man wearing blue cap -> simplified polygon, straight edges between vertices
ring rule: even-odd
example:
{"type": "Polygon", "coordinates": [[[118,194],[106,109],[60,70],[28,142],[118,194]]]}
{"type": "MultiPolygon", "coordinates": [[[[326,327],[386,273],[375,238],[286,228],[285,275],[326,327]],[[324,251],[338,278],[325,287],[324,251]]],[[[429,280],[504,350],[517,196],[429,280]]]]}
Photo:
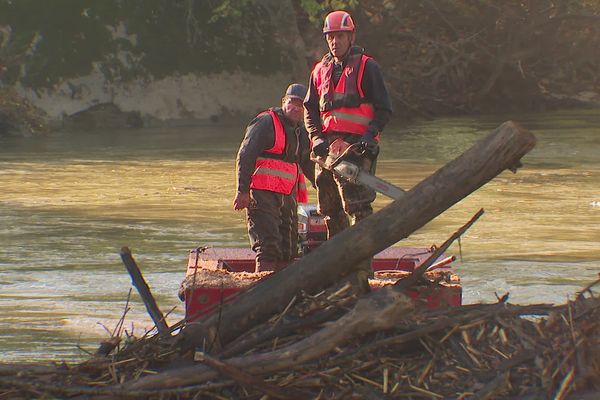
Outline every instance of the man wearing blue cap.
{"type": "Polygon", "coordinates": [[[304,85],[295,83],[288,87],[282,101],[282,107],[274,107],[258,114],[249,124],[237,155],[237,192],[232,205],[235,210],[247,209],[248,231],[251,245],[256,254],[256,271],[279,270],[296,255],[297,249],[293,249],[297,232],[297,223],[294,217],[296,210],[296,191],[300,174],[304,172],[308,180],[314,184],[314,165],[310,158],[310,145],[307,133],[302,125],[303,115],[303,103],[307,90],[304,85]]]}

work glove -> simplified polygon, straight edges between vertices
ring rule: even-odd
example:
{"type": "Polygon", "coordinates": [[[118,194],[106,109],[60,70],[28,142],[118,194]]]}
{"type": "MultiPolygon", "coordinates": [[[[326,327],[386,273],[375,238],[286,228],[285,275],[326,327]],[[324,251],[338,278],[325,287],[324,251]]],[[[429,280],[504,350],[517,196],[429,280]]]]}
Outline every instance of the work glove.
{"type": "Polygon", "coordinates": [[[325,157],[328,155],[329,149],[329,145],[327,140],[322,140],[321,138],[321,140],[317,142],[314,146],[312,150],[316,157],[325,157]]]}
{"type": "Polygon", "coordinates": [[[376,134],[369,130],[361,136],[360,142],[364,147],[367,152],[373,157],[378,155],[379,149],[379,144],[375,138],[376,134]]]}

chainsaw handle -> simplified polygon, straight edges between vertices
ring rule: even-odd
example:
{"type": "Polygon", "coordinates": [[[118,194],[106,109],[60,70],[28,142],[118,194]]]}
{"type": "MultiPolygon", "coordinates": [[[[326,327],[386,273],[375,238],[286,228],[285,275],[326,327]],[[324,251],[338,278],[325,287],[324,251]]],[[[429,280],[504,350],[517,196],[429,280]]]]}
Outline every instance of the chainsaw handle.
{"type": "Polygon", "coordinates": [[[366,149],[363,143],[359,142],[352,144],[347,148],[330,164],[330,168],[332,169],[334,168],[351,152],[355,153],[357,155],[361,155],[365,153],[366,149]]]}

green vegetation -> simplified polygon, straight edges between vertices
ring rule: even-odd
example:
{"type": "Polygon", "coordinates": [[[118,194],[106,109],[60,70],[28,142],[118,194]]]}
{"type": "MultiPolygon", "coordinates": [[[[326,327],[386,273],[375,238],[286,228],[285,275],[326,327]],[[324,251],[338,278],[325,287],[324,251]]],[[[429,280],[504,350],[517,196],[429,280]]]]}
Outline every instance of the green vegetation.
{"type": "Polygon", "coordinates": [[[203,74],[215,72],[242,70],[265,74],[282,69],[286,64],[285,50],[279,47],[268,10],[260,2],[246,1],[226,1],[220,2],[152,0],[55,0],[47,3],[34,0],[0,0],[0,44],[0,63],[5,67],[0,79],[5,86],[19,82],[28,87],[37,88],[50,87],[64,79],[87,74],[97,68],[113,81],[150,77],[159,78],[170,75],[192,73],[203,74]]]}
{"type": "Polygon", "coordinates": [[[535,110],[550,106],[583,91],[600,91],[600,0],[537,0],[523,1],[509,0],[500,2],[492,0],[439,0],[433,1],[407,0],[400,2],[381,0],[363,0],[354,12],[359,28],[359,40],[383,65],[397,103],[407,110],[425,115],[485,111],[514,108],[535,110]]]}
{"type": "Polygon", "coordinates": [[[351,12],[358,27],[357,43],[364,46],[382,65],[398,115],[432,116],[447,114],[485,112],[511,109],[536,110],[581,104],[579,93],[600,94],[600,0],[509,0],[500,2],[493,0],[347,0],[214,0],[56,0],[44,2],[36,0],[0,0],[0,86],[9,87],[18,84],[34,89],[51,88],[65,80],[98,71],[112,83],[161,78],[176,75],[222,73],[243,71],[264,75],[284,71],[312,50],[323,47],[320,29],[324,15],[333,9],[345,9],[351,12]],[[292,56],[303,51],[302,46],[291,49],[289,44],[298,43],[298,31],[307,53],[292,56]]]}
{"type": "Polygon", "coordinates": [[[28,101],[20,96],[12,89],[0,88],[0,137],[5,134],[19,134],[23,135],[45,133],[47,130],[45,123],[45,116],[42,111],[35,107],[28,101]]]}

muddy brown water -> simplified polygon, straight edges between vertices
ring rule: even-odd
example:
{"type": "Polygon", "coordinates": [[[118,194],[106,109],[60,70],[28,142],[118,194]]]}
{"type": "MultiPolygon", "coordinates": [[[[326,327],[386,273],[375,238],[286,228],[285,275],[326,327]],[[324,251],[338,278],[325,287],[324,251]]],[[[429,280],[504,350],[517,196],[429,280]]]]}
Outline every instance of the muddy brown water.
{"type": "MultiPolygon", "coordinates": [[[[115,326],[123,313],[131,283],[118,254],[122,245],[130,246],[164,313],[172,310],[167,322],[173,323],[183,316],[183,306],[177,297],[178,287],[184,276],[188,250],[200,245],[247,246],[244,215],[230,209],[235,187],[234,170],[235,156],[246,121],[186,127],[86,133],[57,133],[42,139],[0,139],[0,361],[78,360],[86,357],[84,350],[93,351],[115,326]]],[[[600,273],[600,113],[597,109],[539,114],[439,119],[435,121],[391,124],[384,134],[378,172],[381,177],[408,189],[451,160],[506,119],[518,120],[538,137],[538,146],[523,159],[524,167],[516,174],[505,172],[399,244],[428,247],[442,242],[482,207],[487,212],[450,251],[459,258],[454,265],[462,279],[464,302],[491,301],[509,291],[511,302],[524,304],[540,302],[561,303],[600,273]]],[[[142,303],[134,292],[125,324],[127,331],[140,335],[152,325],[142,303]]],[[[391,201],[379,195],[374,207],[380,209],[391,201]]]]}

